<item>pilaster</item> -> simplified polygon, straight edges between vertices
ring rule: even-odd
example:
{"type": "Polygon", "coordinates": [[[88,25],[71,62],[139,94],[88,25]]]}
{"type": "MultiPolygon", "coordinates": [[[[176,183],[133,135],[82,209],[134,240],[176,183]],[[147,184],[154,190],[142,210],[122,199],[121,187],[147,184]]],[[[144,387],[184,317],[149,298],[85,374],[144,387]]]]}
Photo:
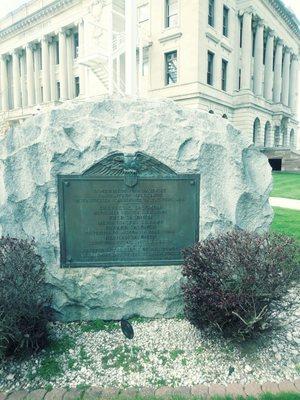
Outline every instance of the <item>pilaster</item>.
{"type": "Polygon", "coordinates": [[[275,52],[275,56],[274,75],[274,82],[273,99],[275,103],[279,103],[281,99],[281,95],[282,79],[281,75],[282,73],[282,61],[283,45],[283,41],[280,39],[278,39],[275,52]]]}
{"type": "Polygon", "coordinates": [[[262,85],[263,63],[263,45],[264,25],[263,20],[259,20],[257,24],[256,32],[255,37],[254,63],[254,94],[261,96],[262,94],[262,85]]]}
{"type": "Polygon", "coordinates": [[[287,106],[288,106],[289,102],[289,96],[290,76],[290,60],[291,52],[289,48],[286,48],[284,54],[283,64],[282,79],[282,103],[287,106]]]}
{"type": "Polygon", "coordinates": [[[42,52],[42,72],[43,92],[43,102],[49,102],[51,97],[50,94],[50,75],[49,68],[50,70],[49,61],[49,40],[47,36],[43,36],[41,40],[42,52]]]}
{"type": "Polygon", "coordinates": [[[241,89],[251,89],[251,70],[252,48],[252,12],[253,12],[251,8],[248,9],[243,12],[242,44],[242,64],[241,89]]]}
{"type": "Polygon", "coordinates": [[[61,100],[63,101],[68,99],[68,85],[67,64],[67,59],[66,38],[66,34],[64,30],[60,30],[58,35],[59,37],[59,58],[60,80],[60,88],[61,100]]]}
{"type": "Polygon", "coordinates": [[[21,106],[21,94],[20,73],[19,54],[19,50],[15,49],[17,50],[14,50],[12,55],[13,67],[13,100],[14,108],[20,108],[21,106]]]}
{"type": "Polygon", "coordinates": [[[34,70],[33,49],[34,45],[30,43],[26,45],[26,60],[27,78],[26,76],[28,99],[28,106],[33,106],[35,103],[35,98],[34,77],[34,70]]]}
{"type": "Polygon", "coordinates": [[[2,97],[2,111],[6,111],[9,109],[8,92],[8,82],[7,63],[7,55],[2,55],[0,58],[1,81],[2,97]]]}
{"type": "Polygon", "coordinates": [[[264,96],[266,100],[271,101],[272,100],[273,78],[273,65],[274,43],[274,31],[270,30],[268,33],[267,41],[266,46],[265,65],[264,82],[264,96]]]}

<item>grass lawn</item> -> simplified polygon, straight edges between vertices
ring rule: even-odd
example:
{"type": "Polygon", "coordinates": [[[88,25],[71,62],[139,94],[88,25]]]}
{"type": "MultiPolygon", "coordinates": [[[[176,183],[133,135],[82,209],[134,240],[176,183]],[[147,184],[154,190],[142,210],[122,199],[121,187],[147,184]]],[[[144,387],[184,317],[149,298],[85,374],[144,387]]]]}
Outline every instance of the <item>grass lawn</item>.
{"type": "Polygon", "coordinates": [[[274,172],[273,175],[274,186],[273,190],[271,194],[272,197],[282,197],[300,200],[300,173],[278,172],[274,172]]]}
{"type": "Polygon", "coordinates": [[[275,216],[273,222],[270,229],[274,232],[285,234],[289,236],[294,236],[300,243],[300,211],[293,210],[276,207],[274,207],[275,216]]]}

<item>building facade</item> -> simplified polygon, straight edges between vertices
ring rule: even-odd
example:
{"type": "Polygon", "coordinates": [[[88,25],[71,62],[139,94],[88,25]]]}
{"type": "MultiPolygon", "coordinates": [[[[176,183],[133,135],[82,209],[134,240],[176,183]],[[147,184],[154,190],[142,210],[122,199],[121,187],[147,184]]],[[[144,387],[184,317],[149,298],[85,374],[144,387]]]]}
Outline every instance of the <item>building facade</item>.
{"type": "Polygon", "coordinates": [[[125,0],[33,0],[8,15],[0,21],[0,101],[2,132],[10,125],[17,124],[40,109],[72,99],[83,101],[87,98],[96,98],[106,93],[124,95],[135,90],[142,97],[168,97],[180,102],[185,106],[194,107],[227,119],[244,134],[252,138],[255,145],[276,157],[276,151],[285,152],[295,151],[297,147],[298,80],[300,36],[299,24],[295,16],[278,0],[131,0],[134,7],[125,7],[125,0]],[[137,22],[133,27],[124,22],[129,18],[137,22]],[[137,52],[126,51],[133,44],[137,52]]]}

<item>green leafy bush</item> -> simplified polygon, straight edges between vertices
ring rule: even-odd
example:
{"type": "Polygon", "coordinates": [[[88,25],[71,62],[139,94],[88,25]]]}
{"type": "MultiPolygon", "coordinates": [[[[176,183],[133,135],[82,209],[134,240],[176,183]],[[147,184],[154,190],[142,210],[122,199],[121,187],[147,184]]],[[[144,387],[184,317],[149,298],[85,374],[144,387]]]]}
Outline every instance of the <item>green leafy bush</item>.
{"type": "Polygon", "coordinates": [[[0,358],[10,355],[36,351],[44,346],[47,342],[47,323],[50,317],[50,296],[45,293],[45,266],[40,256],[36,254],[34,241],[20,240],[15,238],[5,237],[0,238],[0,358]]]}
{"type": "Polygon", "coordinates": [[[202,241],[183,251],[184,257],[183,274],[186,279],[183,285],[186,317],[197,327],[212,325],[216,326],[226,335],[248,336],[270,326],[277,314],[287,305],[281,300],[299,279],[299,245],[291,238],[277,234],[258,234],[242,231],[234,231],[219,236],[215,238],[202,241]]]}

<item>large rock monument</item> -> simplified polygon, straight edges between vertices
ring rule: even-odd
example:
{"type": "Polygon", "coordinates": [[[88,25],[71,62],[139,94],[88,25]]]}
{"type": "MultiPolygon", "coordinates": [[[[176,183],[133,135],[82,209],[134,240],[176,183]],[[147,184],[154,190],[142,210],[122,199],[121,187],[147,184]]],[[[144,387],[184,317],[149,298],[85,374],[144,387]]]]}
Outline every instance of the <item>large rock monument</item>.
{"type": "Polygon", "coordinates": [[[136,314],[147,317],[174,316],[182,311],[181,289],[180,247],[234,228],[260,232],[268,229],[273,215],[268,199],[272,180],[267,158],[251,145],[251,141],[221,118],[192,109],[184,108],[171,101],[152,101],[108,98],[98,102],[69,102],[28,119],[22,125],[10,130],[0,143],[0,234],[23,238],[35,238],[39,251],[47,266],[47,282],[54,295],[54,304],[57,318],[63,320],[115,319],[136,314]]]}

